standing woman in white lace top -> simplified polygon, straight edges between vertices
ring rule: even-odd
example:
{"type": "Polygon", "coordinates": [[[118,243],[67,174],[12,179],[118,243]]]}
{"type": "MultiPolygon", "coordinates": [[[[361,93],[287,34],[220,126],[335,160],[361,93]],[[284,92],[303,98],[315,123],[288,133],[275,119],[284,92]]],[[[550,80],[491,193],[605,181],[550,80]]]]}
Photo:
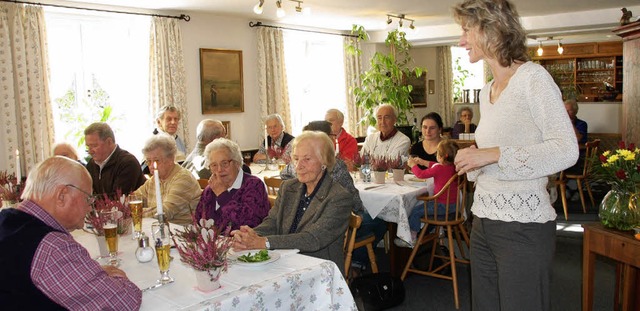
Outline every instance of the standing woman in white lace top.
{"type": "Polygon", "coordinates": [[[574,164],[578,157],[578,145],[569,119],[565,111],[559,89],[543,67],[528,60],[526,37],[513,4],[505,0],[468,0],[453,7],[454,17],[463,30],[459,45],[467,49],[471,64],[483,59],[490,67],[494,80],[485,85],[480,94],[480,111],[482,118],[475,133],[477,147],[460,150],[454,161],[459,174],[468,173],[469,180],[476,182],[472,211],[475,216],[471,236],[472,309],[476,311],[489,310],[550,310],[549,289],[551,267],[555,249],[555,213],[546,190],[547,177],[574,164]]]}

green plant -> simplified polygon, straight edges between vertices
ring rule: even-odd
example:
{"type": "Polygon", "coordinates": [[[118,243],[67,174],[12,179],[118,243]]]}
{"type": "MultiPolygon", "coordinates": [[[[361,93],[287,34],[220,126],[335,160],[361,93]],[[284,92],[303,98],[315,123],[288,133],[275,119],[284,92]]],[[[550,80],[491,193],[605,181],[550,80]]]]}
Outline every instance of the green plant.
{"type": "Polygon", "coordinates": [[[462,57],[457,57],[454,62],[452,69],[453,73],[453,92],[454,102],[462,102],[463,98],[463,89],[465,80],[474,75],[470,71],[464,68],[460,63],[462,57]]]}
{"type": "Polygon", "coordinates": [[[65,124],[66,131],[64,135],[65,140],[76,142],[78,148],[83,148],[84,144],[84,129],[93,122],[111,122],[119,119],[113,113],[113,109],[109,101],[110,98],[108,94],[99,84],[93,76],[92,88],[89,92],[87,98],[78,99],[76,92],[76,86],[75,79],[64,95],[53,100],[57,105],[61,122],[65,124]]]}
{"type": "MultiPolygon", "coordinates": [[[[375,111],[376,107],[383,103],[392,105],[398,110],[398,124],[409,124],[409,114],[413,115],[410,93],[414,87],[406,83],[406,77],[413,75],[419,78],[426,69],[417,66],[413,67],[413,60],[409,53],[411,46],[403,31],[394,30],[388,33],[385,44],[389,49],[388,53],[375,52],[370,61],[370,69],[361,74],[360,78],[361,82],[359,87],[355,87],[352,91],[355,97],[355,104],[364,110],[364,114],[360,122],[366,125],[376,125],[375,111]]],[[[365,41],[369,38],[363,26],[353,25],[351,33],[357,36],[357,41],[365,41]]],[[[347,54],[360,55],[362,51],[356,46],[350,45],[346,47],[347,54]]]]}

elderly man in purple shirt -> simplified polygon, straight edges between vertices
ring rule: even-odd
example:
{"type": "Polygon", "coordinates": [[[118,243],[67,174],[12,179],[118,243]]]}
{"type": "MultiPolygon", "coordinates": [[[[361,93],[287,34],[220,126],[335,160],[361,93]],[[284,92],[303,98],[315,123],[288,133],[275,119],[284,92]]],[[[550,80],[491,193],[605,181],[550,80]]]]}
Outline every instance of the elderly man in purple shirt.
{"type": "Polygon", "coordinates": [[[114,267],[100,265],[92,259],[86,249],[75,241],[69,232],[83,227],[86,213],[91,210],[92,197],[91,178],[86,169],[80,164],[67,158],[57,156],[45,160],[36,166],[29,174],[22,197],[24,201],[15,209],[4,209],[0,214],[0,308],[8,310],[139,310],[142,296],[141,291],[129,280],[124,272],[114,267]]]}

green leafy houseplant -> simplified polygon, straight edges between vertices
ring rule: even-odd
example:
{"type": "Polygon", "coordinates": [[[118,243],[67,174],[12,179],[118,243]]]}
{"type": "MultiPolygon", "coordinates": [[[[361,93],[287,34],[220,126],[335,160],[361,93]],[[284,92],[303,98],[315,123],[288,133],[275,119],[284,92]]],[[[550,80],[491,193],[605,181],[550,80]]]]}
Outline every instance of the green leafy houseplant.
{"type": "MultiPolygon", "coordinates": [[[[389,49],[388,53],[375,52],[370,61],[370,69],[360,75],[361,85],[352,90],[355,97],[355,104],[364,110],[364,114],[361,120],[362,124],[374,126],[376,124],[375,111],[376,107],[384,103],[394,106],[398,112],[398,124],[409,124],[409,114],[413,114],[410,93],[413,87],[406,82],[406,77],[413,75],[419,78],[426,69],[417,66],[413,67],[413,60],[409,53],[411,45],[402,31],[394,30],[388,33],[385,44],[389,49]]],[[[351,33],[357,36],[357,41],[365,41],[370,39],[363,26],[353,25],[351,33]]],[[[358,55],[362,52],[356,45],[349,45],[346,49],[349,54],[358,55]]]]}
{"type": "Polygon", "coordinates": [[[460,64],[461,58],[457,57],[454,62],[453,71],[453,95],[455,103],[461,103],[463,100],[463,90],[464,84],[466,79],[474,75],[470,71],[466,69],[460,64]]]}

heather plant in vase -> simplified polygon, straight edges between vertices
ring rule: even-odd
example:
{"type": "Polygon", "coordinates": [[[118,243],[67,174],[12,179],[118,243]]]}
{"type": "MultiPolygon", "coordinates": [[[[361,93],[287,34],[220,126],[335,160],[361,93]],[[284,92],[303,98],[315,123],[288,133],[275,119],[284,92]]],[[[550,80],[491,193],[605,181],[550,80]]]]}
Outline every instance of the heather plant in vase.
{"type": "Polygon", "coordinates": [[[125,202],[125,197],[119,188],[116,192],[117,199],[111,199],[108,195],[104,194],[101,196],[97,196],[91,212],[85,217],[85,223],[90,225],[90,230],[96,235],[104,235],[102,224],[105,219],[101,219],[101,212],[106,211],[117,210],[119,213],[119,217],[117,233],[121,235],[131,233],[132,221],[131,210],[125,202]]]}
{"type": "Polygon", "coordinates": [[[373,171],[377,171],[378,172],[382,171],[386,171],[389,169],[389,165],[388,160],[386,157],[372,157],[371,160],[371,167],[373,171]]]}
{"type": "Polygon", "coordinates": [[[10,174],[5,171],[0,171],[0,199],[4,202],[0,207],[8,207],[3,205],[6,203],[7,205],[15,203],[19,201],[23,189],[22,189],[21,185],[18,185],[16,176],[14,174],[10,174]]]}
{"type": "Polygon", "coordinates": [[[184,230],[176,230],[173,236],[173,239],[182,261],[197,271],[206,271],[211,282],[217,282],[221,273],[227,270],[228,261],[227,256],[233,244],[233,240],[229,235],[232,227],[229,226],[223,231],[215,225],[213,219],[201,219],[197,222],[194,218],[193,224],[185,226],[184,230]]]}

